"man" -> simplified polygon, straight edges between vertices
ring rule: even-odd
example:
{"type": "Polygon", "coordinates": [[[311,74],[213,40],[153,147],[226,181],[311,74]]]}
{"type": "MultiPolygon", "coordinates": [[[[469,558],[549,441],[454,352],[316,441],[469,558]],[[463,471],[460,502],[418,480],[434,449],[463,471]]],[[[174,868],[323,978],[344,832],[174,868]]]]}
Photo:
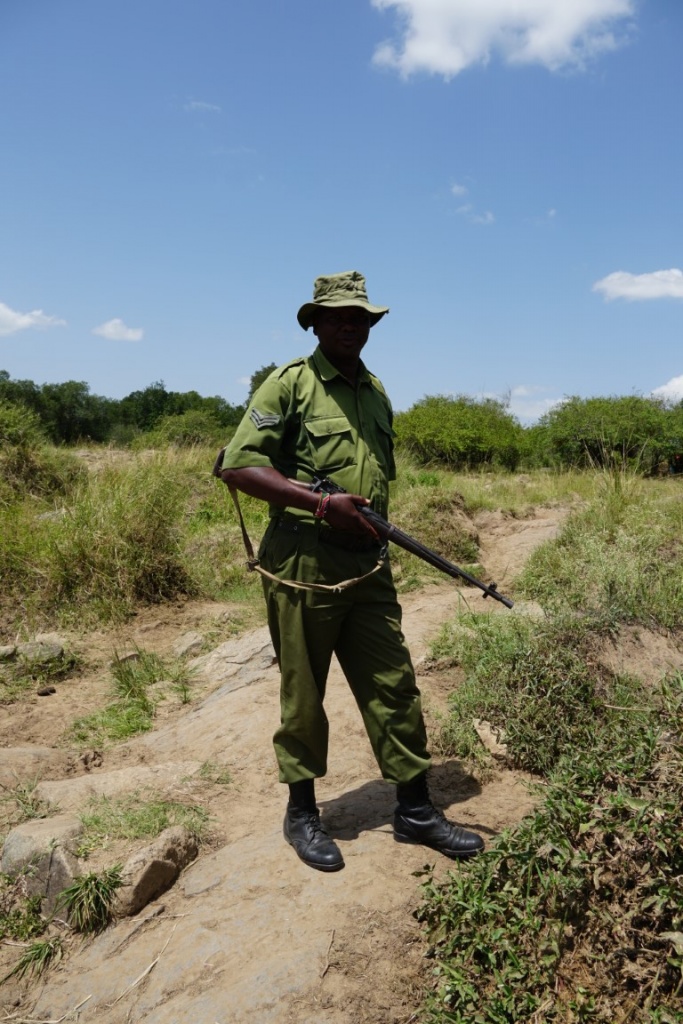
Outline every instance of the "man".
{"type": "Polygon", "coordinates": [[[269,501],[271,518],[259,551],[270,630],[281,673],[281,724],[273,739],[281,781],[290,787],[283,835],[307,866],[330,872],[345,866],[340,850],[322,827],[315,796],[315,779],[327,774],[328,723],[323,704],[331,657],[335,654],[354,695],[383,777],[398,788],[393,830],[398,841],[422,843],[450,857],[467,857],[483,849],[482,837],[450,824],[431,804],[425,776],[430,764],[419,692],[401,629],[401,613],[388,564],[373,528],[357,507],[367,503],[385,518],[388,513],[388,481],[395,478],[391,407],[380,381],[367,370],[360,357],[371,329],[389,310],[369,304],[363,276],[355,271],[317,278],[312,302],[303,304],[296,318],[305,331],[311,326],[319,344],[311,356],[300,358],[274,371],[255,393],[247,412],[215,471],[230,488],[269,501]],[[314,477],[329,477],[349,493],[327,495],[308,488],[314,477]]]}

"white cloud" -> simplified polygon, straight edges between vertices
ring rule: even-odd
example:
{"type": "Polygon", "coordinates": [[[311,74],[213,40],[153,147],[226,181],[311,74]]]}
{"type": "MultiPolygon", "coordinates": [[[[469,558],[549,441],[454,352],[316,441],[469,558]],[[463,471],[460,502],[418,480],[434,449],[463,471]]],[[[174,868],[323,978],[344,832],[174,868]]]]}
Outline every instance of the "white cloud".
{"type": "Polygon", "coordinates": [[[683,401],[683,375],[670,379],[667,383],[656,388],[651,392],[652,396],[664,399],[666,401],[672,401],[674,402],[683,401]]]}
{"type": "Polygon", "coordinates": [[[139,328],[128,328],[120,318],[114,318],[93,329],[91,333],[112,341],[125,341],[134,342],[142,340],[144,333],[143,329],[139,328]]]}
{"type": "Polygon", "coordinates": [[[472,224],[487,225],[494,223],[495,217],[491,211],[487,211],[481,214],[476,211],[472,204],[468,203],[457,208],[456,212],[472,224]]]}
{"type": "Polygon", "coordinates": [[[547,396],[545,388],[540,386],[517,385],[510,390],[508,402],[509,411],[514,415],[524,424],[528,425],[537,421],[541,416],[562,403],[566,399],[547,396]]]}
{"type": "Polygon", "coordinates": [[[187,112],[195,112],[218,113],[222,113],[222,108],[216,104],[200,101],[189,101],[183,105],[183,109],[187,112]]]}
{"type": "Polygon", "coordinates": [[[468,191],[467,187],[461,184],[454,182],[451,186],[451,193],[455,196],[461,196],[466,195],[468,191]]]}
{"type": "Polygon", "coordinates": [[[25,329],[34,328],[41,328],[57,326],[66,326],[66,321],[53,316],[45,315],[42,310],[35,310],[29,313],[21,313],[13,310],[5,304],[0,301],[0,336],[7,336],[25,329]]]}
{"type": "Polygon", "coordinates": [[[524,425],[529,425],[535,422],[545,413],[564,402],[566,398],[548,397],[546,387],[519,385],[510,389],[504,394],[489,392],[480,392],[476,397],[483,399],[493,399],[501,403],[524,425]]]}
{"type": "Polygon", "coordinates": [[[372,5],[381,10],[395,9],[400,19],[402,34],[398,42],[384,42],[375,50],[374,61],[377,65],[396,69],[405,77],[420,71],[438,74],[450,79],[472,64],[486,64],[494,51],[510,64],[540,64],[551,70],[583,66],[591,59],[620,45],[628,30],[635,11],[635,0],[372,0],[372,5]]]}
{"type": "Polygon", "coordinates": [[[592,290],[603,294],[604,298],[608,301],[621,298],[632,301],[667,298],[683,298],[683,271],[676,268],[637,275],[623,271],[618,271],[608,275],[594,284],[592,290]]]}

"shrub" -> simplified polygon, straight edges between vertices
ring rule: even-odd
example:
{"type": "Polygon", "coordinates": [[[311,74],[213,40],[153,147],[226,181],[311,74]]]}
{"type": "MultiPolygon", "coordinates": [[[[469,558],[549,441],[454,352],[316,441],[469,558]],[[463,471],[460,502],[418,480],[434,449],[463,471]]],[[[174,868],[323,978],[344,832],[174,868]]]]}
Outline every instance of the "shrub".
{"type": "Polygon", "coordinates": [[[29,495],[45,496],[68,494],[84,476],[84,469],[73,455],[48,446],[37,415],[23,405],[0,401],[0,507],[20,500],[29,495]]]}
{"type": "Polygon", "coordinates": [[[227,443],[234,432],[234,427],[227,427],[223,425],[217,415],[204,410],[192,409],[177,415],[168,415],[159,420],[152,431],[137,435],[131,442],[134,449],[175,447],[212,446],[218,448],[227,443]]]}
{"type": "Polygon", "coordinates": [[[535,431],[535,451],[544,451],[547,461],[567,467],[632,467],[644,473],[654,473],[661,462],[667,463],[672,456],[683,449],[683,408],[669,406],[661,400],[637,396],[582,398],[573,396],[544,415],[535,431]]]}
{"type": "Polygon", "coordinates": [[[491,399],[478,400],[465,396],[431,396],[423,399],[406,412],[397,415],[395,422],[397,445],[410,453],[423,463],[436,462],[455,468],[470,468],[482,466],[498,466],[513,470],[519,462],[523,440],[522,428],[501,402],[491,399]]]}

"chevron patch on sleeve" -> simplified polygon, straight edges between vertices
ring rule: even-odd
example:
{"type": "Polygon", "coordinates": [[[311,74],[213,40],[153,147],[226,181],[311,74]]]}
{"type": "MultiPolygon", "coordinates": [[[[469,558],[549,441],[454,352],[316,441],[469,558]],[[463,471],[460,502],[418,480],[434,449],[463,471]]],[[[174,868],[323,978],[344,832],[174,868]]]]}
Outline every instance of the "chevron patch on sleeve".
{"type": "Polygon", "coordinates": [[[254,407],[251,411],[250,418],[258,430],[276,426],[280,421],[280,416],[273,414],[264,414],[254,407]]]}

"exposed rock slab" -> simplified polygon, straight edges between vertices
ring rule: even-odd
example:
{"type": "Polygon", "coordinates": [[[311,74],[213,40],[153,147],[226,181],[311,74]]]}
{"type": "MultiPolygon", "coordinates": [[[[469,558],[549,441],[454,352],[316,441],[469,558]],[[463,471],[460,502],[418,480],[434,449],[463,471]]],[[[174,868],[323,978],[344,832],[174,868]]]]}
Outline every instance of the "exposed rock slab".
{"type": "Polygon", "coordinates": [[[242,637],[228,640],[208,654],[191,660],[187,666],[199,675],[213,682],[229,682],[229,689],[235,689],[248,684],[259,678],[263,672],[272,666],[275,660],[275,655],[267,627],[262,627],[242,637]]]}
{"type": "Polygon", "coordinates": [[[83,829],[82,823],[75,817],[63,815],[48,819],[33,820],[18,826],[10,832],[3,847],[0,870],[11,877],[25,872],[27,892],[31,895],[39,895],[43,902],[42,911],[48,914],[54,911],[62,891],[70,885],[79,872],[78,860],[75,854],[75,844],[83,829]]]}
{"type": "Polygon", "coordinates": [[[133,793],[144,789],[167,790],[175,788],[181,779],[197,772],[201,766],[201,761],[185,761],[147,766],[124,768],[109,772],[95,772],[69,780],[40,782],[36,788],[36,795],[50,806],[57,807],[66,811],[74,811],[85,807],[90,800],[104,796],[113,797],[123,793],[133,793]]]}

